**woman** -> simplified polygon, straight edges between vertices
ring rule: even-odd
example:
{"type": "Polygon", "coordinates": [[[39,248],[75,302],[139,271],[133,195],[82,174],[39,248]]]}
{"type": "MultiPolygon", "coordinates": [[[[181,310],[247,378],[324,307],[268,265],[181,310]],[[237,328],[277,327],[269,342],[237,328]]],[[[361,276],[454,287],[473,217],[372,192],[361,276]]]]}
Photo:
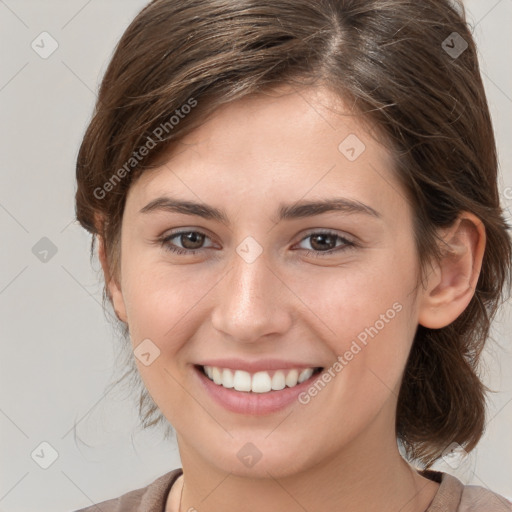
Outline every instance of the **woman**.
{"type": "Polygon", "coordinates": [[[364,511],[505,511],[512,507],[504,497],[482,487],[465,486],[453,476],[429,469],[437,459],[473,450],[485,427],[485,387],[478,377],[478,362],[493,318],[511,282],[511,242],[499,200],[495,143],[474,44],[461,7],[446,0],[411,2],[404,0],[155,0],[143,9],[124,33],[103,79],[94,116],[84,138],[77,161],[77,219],[96,237],[109,300],[123,328],[132,372],[142,378],[141,415],[145,426],[166,423],[175,429],[182,465],[149,485],[98,505],[104,511],[364,511]]]}

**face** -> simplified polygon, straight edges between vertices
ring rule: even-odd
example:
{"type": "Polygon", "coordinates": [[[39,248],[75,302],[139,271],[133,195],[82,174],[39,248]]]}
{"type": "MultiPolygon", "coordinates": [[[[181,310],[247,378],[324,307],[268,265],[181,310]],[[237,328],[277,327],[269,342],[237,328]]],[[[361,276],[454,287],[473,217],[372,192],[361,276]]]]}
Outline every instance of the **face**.
{"type": "Polygon", "coordinates": [[[392,439],[397,392],[418,322],[415,287],[419,269],[414,245],[412,209],[394,174],[392,156],[328,90],[320,88],[295,92],[283,87],[278,94],[246,98],[221,107],[208,121],[176,145],[165,164],[142,175],[128,191],[121,232],[121,273],[119,285],[109,285],[117,312],[128,323],[138,369],[154,401],[176,430],[182,458],[193,453],[194,459],[233,474],[285,476],[351,450],[355,445],[392,439]],[[210,380],[199,366],[215,366],[210,380]],[[306,206],[310,203],[332,203],[330,207],[306,206]],[[319,374],[303,370],[323,368],[319,374]],[[303,375],[301,384],[294,377],[303,375]]]}

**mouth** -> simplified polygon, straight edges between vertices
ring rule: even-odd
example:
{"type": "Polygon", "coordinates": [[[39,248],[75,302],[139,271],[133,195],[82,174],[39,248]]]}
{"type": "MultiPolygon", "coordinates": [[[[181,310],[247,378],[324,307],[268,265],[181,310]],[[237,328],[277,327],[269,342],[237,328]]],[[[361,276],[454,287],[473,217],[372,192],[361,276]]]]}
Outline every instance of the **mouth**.
{"type": "Polygon", "coordinates": [[[204,375],[210,381],[219,387],[236,391],[248,394],[272,394],[288,388],[294,388],[311,379],[323,371],[324,367],[294,368],[289,368],[265,371],[249,372],[242,370],[238,370],[213,366],[194,365],[196,369],[204,375]]]}

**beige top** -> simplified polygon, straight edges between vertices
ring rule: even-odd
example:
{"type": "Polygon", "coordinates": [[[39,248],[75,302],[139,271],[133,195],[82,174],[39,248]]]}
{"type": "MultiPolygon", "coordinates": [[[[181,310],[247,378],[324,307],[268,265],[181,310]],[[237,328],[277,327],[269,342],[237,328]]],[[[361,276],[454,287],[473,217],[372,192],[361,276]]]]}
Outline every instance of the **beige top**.
{"type": "MultiPolygon", "coordinates": [[[[512,512],[512,503],[503,497],[481,486],[465,485],[455,477],[447,473],[428,470],[419,471],[419,473],[423,476],[440,483],[438,490],[426,512],[512,512]]],[[[178,468],[163,475],[147,486],[129,492],[117,498],[108,500],[86,508],[74,512],[165,512],[167,498],[171,488],[176,481],[182,474],[182,468],[178,468]]]]}

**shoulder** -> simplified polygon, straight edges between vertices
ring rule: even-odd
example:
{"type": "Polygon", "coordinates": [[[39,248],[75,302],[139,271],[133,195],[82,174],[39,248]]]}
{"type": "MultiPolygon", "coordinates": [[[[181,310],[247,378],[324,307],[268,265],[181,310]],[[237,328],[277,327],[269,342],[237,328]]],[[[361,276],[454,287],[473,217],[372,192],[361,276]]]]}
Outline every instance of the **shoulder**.
{"type": "Polygon", "coordinates": [[[167,473],[161,476],[148,485],[128,492],[118,497],[104,501],[76,511],[75,512],[142,512],[161,512],[164,508],[169,491],[173,484],[182,473],[182,469],[178,468],[167,473]]]}
{"type": "Polygon", "coordinates": [[[508,500],[504,497],[484,487],[473,485],[466,485],[463,489],[458,512],[512,512],[512,502],[508,500]]]}
{"type": "Polygon", "coordinates": [[[484,487],[475,485],[465,485],[457,478],[450,474],[442,472],[429,470],[419,471],[424,476],[440,483],[438,491],[426,512],[512,512],[512,502],[508,500],[504,497],[484,487]]]}

